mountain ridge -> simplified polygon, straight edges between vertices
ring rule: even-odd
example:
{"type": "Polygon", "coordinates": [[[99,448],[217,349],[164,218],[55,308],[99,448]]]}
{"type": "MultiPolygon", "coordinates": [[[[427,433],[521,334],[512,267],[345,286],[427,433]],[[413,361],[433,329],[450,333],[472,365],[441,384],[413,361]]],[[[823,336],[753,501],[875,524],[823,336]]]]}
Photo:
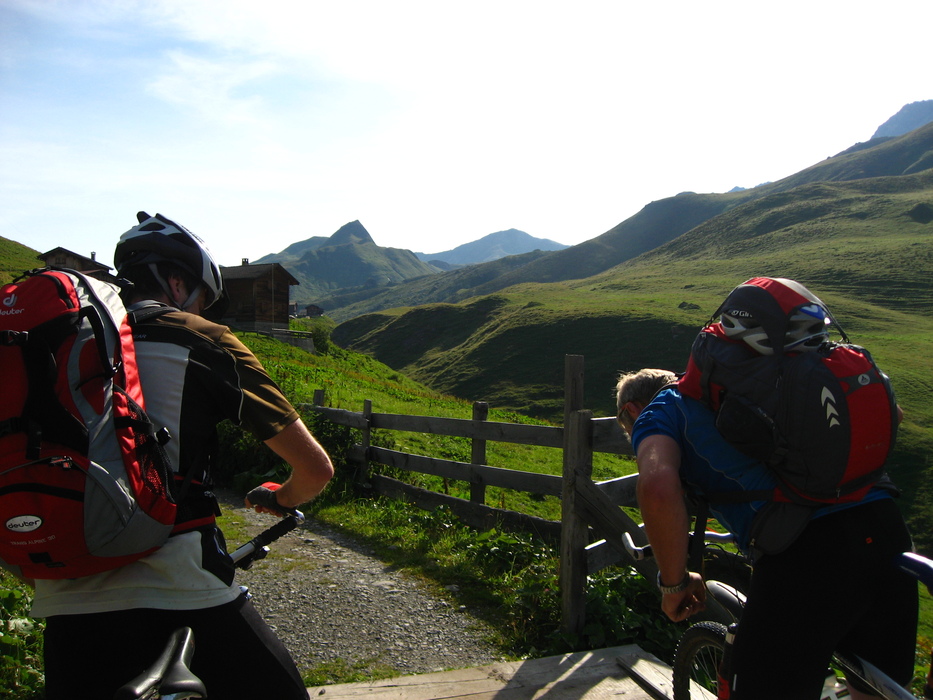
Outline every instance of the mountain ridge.
{"type": "Polygon", "coordinates": [[[536,250],[547,251],[562,250],[569,246],[547,239],[537,238],[517,229],[512,228],[490,234],[479,239],[459,246],[453,249],[436,253],[414,253],[425,262],[441,261],[452,265],[467,265],[488,262],[512,255],[518,255],[536,250]]]}
{"type": "Polygon", "coordinates": [[[366,299],[356,298],[345,304],[343,298],[329,298],[324,312],[341,323],[357,314],[371,312],[419,303],[455,303],[470,297],[493,293],[518,284],[556,283],[588,278],[664,245],[714,217],[747,203],[816,182],[837,182],[905,175],[922,171],[933,166],[933,121],[920,128],[900,137],[885,138],[859,144],[780,180],[749,189],[723,193],[702,194],[687,192],[649,203],[634,215],[601,235],[568,248],[531,258],[494,270],[477,270],[470,276],[453,276],[456,271],[442,272],[430,280],[430,291],[424,281],[409,281],[369,294],[366,299]]]}
{"type": "Polygon", "coordinates": [[[895,114],[878,127],[872,138],[900,136],[933,121],[933,100],[924,100],[910,103],[904,106],[895,114]]]}

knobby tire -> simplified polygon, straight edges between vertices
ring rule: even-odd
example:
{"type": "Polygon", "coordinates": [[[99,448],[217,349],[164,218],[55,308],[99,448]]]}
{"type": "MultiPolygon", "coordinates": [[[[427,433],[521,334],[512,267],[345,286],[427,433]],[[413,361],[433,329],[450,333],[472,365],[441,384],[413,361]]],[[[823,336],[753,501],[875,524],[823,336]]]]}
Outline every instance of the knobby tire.
{"type": "Polygon", "coordinates": [[[691,626],[685,631],[678,644],[673,665],[673,700],[691,700],[690,689],[692,681],[708,691],[715,697],[717,689],[717,674],[725,645],[726,627],[720,623],[705,621],[691,626]]]}

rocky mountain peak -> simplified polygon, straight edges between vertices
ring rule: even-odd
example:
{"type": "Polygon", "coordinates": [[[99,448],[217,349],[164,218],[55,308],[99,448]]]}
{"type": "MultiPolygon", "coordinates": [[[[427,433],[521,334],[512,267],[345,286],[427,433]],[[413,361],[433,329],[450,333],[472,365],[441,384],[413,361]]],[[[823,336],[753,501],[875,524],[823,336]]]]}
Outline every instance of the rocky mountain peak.
{"type": "Polygon", "coordinates": [[[375,243],[367,229],[363,226],[359,220],[345,224],[330,237],[328,244],[336,246],[338,245],[368,243],[375,243]]]}

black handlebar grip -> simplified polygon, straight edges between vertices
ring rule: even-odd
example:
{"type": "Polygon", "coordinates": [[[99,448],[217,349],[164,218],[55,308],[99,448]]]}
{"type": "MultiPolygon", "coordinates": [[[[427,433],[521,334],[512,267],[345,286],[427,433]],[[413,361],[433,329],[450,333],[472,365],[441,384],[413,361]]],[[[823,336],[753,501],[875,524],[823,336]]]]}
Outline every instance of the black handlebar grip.
{"type": "Polygon", "coordinates": [[[251,542],[257,549],[273,542],[297,527],[300,521],[296,515],[289,515],[284,518],[252,539],[251,542]]]}

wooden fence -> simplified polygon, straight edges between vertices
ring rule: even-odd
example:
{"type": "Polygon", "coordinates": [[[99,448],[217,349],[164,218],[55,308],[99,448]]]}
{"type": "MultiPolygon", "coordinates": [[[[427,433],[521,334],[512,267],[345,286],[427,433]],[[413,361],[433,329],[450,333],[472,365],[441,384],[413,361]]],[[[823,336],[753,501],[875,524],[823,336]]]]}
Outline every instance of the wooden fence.
{"type": "Polygon", "coordinates": [[[380,494],[402,499],[429,510],[444,505],[467,524],[483,529],[498,528],[531,532],[559,546],[562,628],[566,633],[581,634],[585,623],[585,587],[587,575],[619,561],[635,566],[639,573],[653,581],[658,571],[653,560],[633,561],[623,543],[623,533],[629,533],[637,546],[648,543],[640,527],[619,506],[636,506],[635,489],[637,474],[596,483],[592,481],[593,452],[631,454],[631,447],[614,418],[595,418],[583,406],[584,357],[570,354],[565,359],[565,406],[563,427],[535,426],[487,421],[488,405],[481,402],[474,403],[472,420],[376,413],[368,399],[361,413],[323,407],[323,391],[315,393],[314,404],[306,407],[322,414],[332,422],[361,430],[363,440],[351,449],[348,459],[363,481],[380,494]],[[472,441],[471,463],[466,463],[401,452],[371,445],[371,430],[405,431],[466,438],[472,441]],[[563,450],[563,476],[540,474],[486,465],[486,444],[490,441],[548,447],[563,450]],[[486,488],[492,486],[560,498],[562,517],[558,522],[486,505],[486,488]],[[469,500],[419,488],[383,475],[371,473],[369,463],[379,463],[407,471],[423,473],[470,483],[469,500]]]}

